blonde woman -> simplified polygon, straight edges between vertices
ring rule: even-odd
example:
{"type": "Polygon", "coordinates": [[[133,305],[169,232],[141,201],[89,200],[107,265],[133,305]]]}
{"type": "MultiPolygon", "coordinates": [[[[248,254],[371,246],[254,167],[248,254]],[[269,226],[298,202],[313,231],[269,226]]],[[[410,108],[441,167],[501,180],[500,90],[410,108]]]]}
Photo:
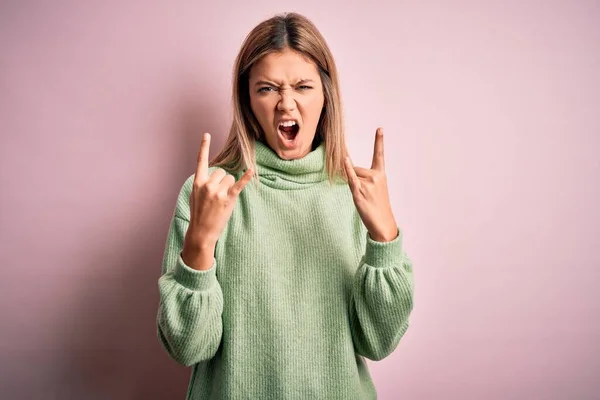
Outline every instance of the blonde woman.
{"type": "Polygon", "coordinates": [[[374,140],[373,162],[370,168],[354,167],[347,155],[336,65],[324,38],[307,18],[293,12],[268,19],[254,28],[247,37],[235,62],[233,82],[233,120],[227,141],[221,152],[209,162],[210,134],[203,134],[196,172],[184,182],[178,197],[168,235],[159,285],[160,301],[157,318],[158,336],[169,355],[179,363],[193,367],[186,399],[375,399],[377,394],[364,359],[381,360],[394,350],[407,329],[413,304],[412,264],[402,247],[402,235],[390,206],[384,162],[383,131],[378,128],[374,140]]]}

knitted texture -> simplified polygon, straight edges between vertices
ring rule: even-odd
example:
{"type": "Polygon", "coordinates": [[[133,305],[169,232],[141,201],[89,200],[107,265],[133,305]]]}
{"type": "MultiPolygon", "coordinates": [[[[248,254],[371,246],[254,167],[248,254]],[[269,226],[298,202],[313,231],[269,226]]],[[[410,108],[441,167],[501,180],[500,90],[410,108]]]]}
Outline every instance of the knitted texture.
{"type": "MultiPolygon", "coordinates": [[[[383,243],[372,240],[358,214],[348,185],[340,180],[330,185],[325,170],[324,143],[303,158],[289,161],[280,159],[266,144],[256,141],[256,156],[261,187],[249,183],[239,196],[231,217],[217,243],[212,267],[205,271],[197,271],[184,264],[180,254],[190,218],[189,200],[194,176],[190,176],[181,187],[168,233],[159,284],[160,300],[157,317],[158,336],[164,348],[175,361],[193,368],[186,399],[325,399],[329,400],[376,399],[376,391],[364,359],[379,360],[393,352],[406,330],[413,305],[412,263],[402,246],[402,230],[393,241],[383,243]]],[[[235,173],[236,181],[244,173],[235,173]]]]}

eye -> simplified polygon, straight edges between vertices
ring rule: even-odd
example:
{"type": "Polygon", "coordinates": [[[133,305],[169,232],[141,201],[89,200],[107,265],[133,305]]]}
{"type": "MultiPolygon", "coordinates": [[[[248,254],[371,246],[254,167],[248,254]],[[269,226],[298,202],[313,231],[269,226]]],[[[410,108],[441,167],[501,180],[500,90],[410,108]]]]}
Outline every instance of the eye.
{"type": "Polygon", "coordinates": [[[276,89],[270,86],[266,86],[258,89],[258,93],[264,93],[268,92],[272,90],[274,90],[276,89]]]}
{"type": "Polygon", "coordinates": [[[307,85],[302,85],[298,87],[301,90],[307,90],[312,89],[312,87],[307,85]]]}

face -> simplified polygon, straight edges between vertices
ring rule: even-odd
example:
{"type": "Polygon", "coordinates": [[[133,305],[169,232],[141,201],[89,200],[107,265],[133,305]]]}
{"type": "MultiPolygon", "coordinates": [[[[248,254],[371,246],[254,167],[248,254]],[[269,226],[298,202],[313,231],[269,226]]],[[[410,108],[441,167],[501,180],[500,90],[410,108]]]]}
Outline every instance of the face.
{"type": "Polygon", "coordinates": [[[251,68],[249,79],[249,88],[251,108],[264,132],[266,141],[270,148],[282,159],[289,160],[301,158],[307,155],[310,151],[324,103],[324,97],[321,79],[316,65],[301,54],[291,49],[286,49],[280,52],[270,54],[264,57],[251,68]]]}

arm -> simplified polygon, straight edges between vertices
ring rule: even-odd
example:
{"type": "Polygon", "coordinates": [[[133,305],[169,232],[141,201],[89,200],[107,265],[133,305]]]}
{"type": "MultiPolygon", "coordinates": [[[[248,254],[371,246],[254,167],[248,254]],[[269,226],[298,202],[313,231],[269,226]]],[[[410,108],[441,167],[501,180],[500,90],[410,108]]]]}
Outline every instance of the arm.
{"type": "Polygon", "coordinates": [[[352,295],[350,303],[350,325],[355,348],[357,353],[372,360],[380,360],[391,354],[408,328],[409,322],[409,316],[413,307],[413,285],[412,262],[402,248],[402,232],[398,229],[398,236],[390,242],[376,242],[367,234],[366,250],[355,273],[352,295]]]}
{"type": "MultiPolygon", "coordinates": [[[[213,264],[210,269],[202,271],[196,270],[185,264],[181,256],[185,236],[190,222],[184,216],[180,216],[176,210],[169,229],[162,268],[162,274],[158,281],[160,301],[157,317],[157,332],[159,340],[165,349],[172,358],[183,365],[190,366],[199,362],[211,359],[216,353],[221,341],[222,329],[223,296],[220,285],[216,278],[216,262],[213,257],[213,264]]],[[[183,197],[183,190],[178,205],[183,197]]]]}

